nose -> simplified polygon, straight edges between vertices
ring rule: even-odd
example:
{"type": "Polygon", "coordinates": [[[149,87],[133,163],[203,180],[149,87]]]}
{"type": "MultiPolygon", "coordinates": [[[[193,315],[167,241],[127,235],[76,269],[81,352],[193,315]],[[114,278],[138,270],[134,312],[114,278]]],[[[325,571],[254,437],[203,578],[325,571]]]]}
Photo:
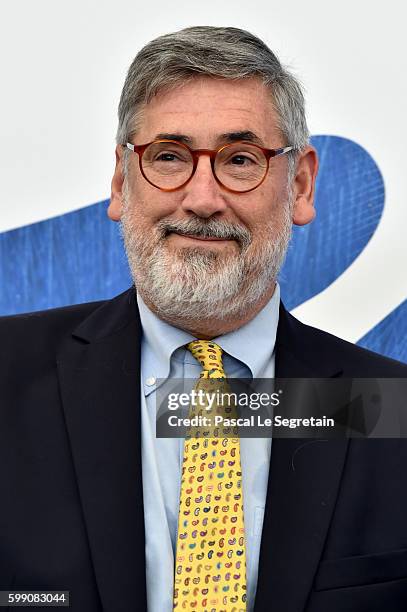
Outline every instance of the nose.
{"type": "Polygon", "coordinates": [[[227,207],[225,200],[224,194],[221,187],[217,182],[213,174],[211,166],[209,155],[201,155],[198,161],[195,173],[190,181],[184,188],[184,197],[182,201],[182,209],[187,212],[192,212],[198,216],[204,218],[208,218],[217,213],[223,212],[227,207]]]}

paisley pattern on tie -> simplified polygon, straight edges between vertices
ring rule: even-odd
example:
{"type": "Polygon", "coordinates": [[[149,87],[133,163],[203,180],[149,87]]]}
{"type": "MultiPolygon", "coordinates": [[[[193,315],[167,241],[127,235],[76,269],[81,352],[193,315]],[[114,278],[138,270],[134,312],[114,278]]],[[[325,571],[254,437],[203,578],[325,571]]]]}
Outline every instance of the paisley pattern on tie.
{"type": "MultiPolygon", "coordinates": [[[[213,428],[211,437],[186,437],[184,444],[184,454],[182,471],[175,568],[174,593],[174,610],[195,610],[201,612],[246,612],[246,554],[244,528],[242,478],[240,454],[240,442],[238,437],[213,437],[213,428]]],[[[222,362],[222,348],[210,341],[196,340],[186,346],[203,367],[200,379],[219,379],[207,382],[216,384],[218,388],[226,378],[222,362]]],[[[199,380],[195,388],[202,388],[204,381],[199,380]]]]}

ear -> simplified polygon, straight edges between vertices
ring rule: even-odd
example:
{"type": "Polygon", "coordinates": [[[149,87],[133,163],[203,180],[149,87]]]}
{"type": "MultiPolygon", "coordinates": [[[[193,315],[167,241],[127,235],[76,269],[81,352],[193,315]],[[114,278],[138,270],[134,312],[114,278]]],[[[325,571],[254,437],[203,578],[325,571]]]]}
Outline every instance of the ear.
{"type": "Polygon", "coordinates": [[[123,148],[121,145],[117,145],[115,151],[116,162],[114,175],[113,176],[111,186],[111,197],[109,206],[107,210],[107,213],[110,219],[114,221],[118,221],[121,219],[122,211],[122,191],[124,179],[123,170],[123,148]]]}
{"type": "Polygon", "coordinates": [[[309,145],[301,153],[298,157],[293,187],[294,206],[293,209],[293,223],[301,226],[310,223],[314,218],[316,213],[314,205],[315,189],[315,184],[318,168],[318,158],[315,148],[309,145]]]}

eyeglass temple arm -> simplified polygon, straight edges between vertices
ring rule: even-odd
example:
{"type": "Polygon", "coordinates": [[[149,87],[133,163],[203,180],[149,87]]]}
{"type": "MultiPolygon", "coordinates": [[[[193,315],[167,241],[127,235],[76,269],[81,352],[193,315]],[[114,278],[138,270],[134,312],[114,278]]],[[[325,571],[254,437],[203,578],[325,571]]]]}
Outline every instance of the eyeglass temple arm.
{"type": "Polygon", "coordinates": [[[279,148],[274,150],[274,156],[278,156],[289,152],[290,151],[294,149],[294,147],[292,146],[286,146],[288,147],[279,148]]]}

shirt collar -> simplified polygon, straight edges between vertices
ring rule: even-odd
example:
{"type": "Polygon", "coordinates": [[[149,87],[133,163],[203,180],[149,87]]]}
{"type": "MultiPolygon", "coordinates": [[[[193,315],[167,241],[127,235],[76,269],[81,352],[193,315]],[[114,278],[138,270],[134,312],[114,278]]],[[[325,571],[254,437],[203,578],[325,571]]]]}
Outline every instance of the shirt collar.
{"type": "Polygon", "coordinates": [[[149,309],[137,291],[137,300],[143,332],[143,342],[148,344],[149,349],[153,355],[155,366],[155,377],[158,379],[166,379],[170,371],[170,360],[173,353],[176,349],[186,344],[195,339],[191,334],[164,321],[149,309]]]}
{"type": "MultiPolygon", "coordinates": [[[[261,377],[263,371],[274,350],[279,315],[280,287],[277,283],[272,297],[257,315],[246,324],[235,330],[213,339],[223,350],[249,367],[254,378],[261,377]]],[[[171,325],[162,320],[149,309],[137,291],[137,300],[143,332],[143,342],[147,343],[154,356],[156,379],[166,379],[170,371],[170,362],[173,352],[196,338],[186,331],[171,325]]]]}
{"type": "Polygon", "coordinates": [[[213,341],[221,346],[224,351],[244,363],[250,368],[253,378],[261,378],[262,374],[274,351],[279,316],[280,290],[278,283],[277,283],[272,297],[257,315],[246,324],[236,330],[213,339],[213,341]]]}

